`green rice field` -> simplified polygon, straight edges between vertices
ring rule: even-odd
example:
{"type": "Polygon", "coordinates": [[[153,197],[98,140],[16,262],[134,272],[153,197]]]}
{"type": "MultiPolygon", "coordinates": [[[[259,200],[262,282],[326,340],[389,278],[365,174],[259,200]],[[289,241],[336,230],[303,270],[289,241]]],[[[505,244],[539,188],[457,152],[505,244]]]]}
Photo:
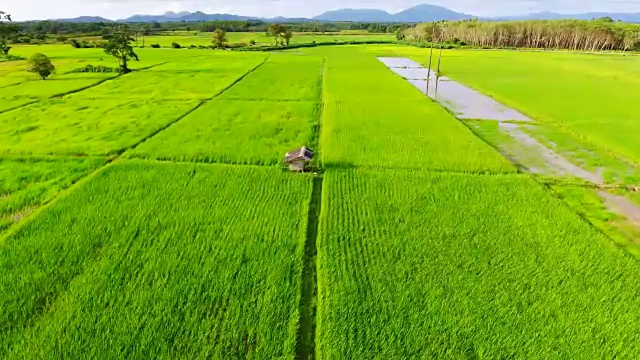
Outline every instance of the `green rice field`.
{"type": "MultiPolygon", "coordinates": [[[[295,33],[291,40],[291,44],[305,44],[315,42],[336,42],[359,41],[391,41],[396,40],[395,34],[382,34],[353,31],[346,31],[342,32],[312,33],[295,33]]],[[[145,37],[144,42],[147,47],[153,44],[157,44],[163,47],[171,47],[173,43],[179,44],[183,47],[196,46],[208,46],[212,44],[213,34],[209,32],[189,31],[166,31],[166,32],[145,37]]],[[[227,35],[228,41],[233,44],[240,44],[249,45],[252,40],[258,45],[275,45],[275,38],[268,36],[263,32],[229,32],[227,35]]],[[[92,41],[102,41],[101,37],[90,37],[86,38],[79,38],[79,40],[92,41]]],[[[140,36],[138,40],[138,45],[142,47],[142,39],[140,36]]]]}
{"type": "MultiPolygon", "coordinates": [[[[167,48],[175,41],[185,45],[209,45],[211,34],[177,33],[148,37],[130,74],[71,73],[80,66],[117,66],[101,49],[74,49],[67,45],[16,46],[11,53],[26,57],[38,52],[48,54],[59,70],[46,82],[25,71],[24,61],[0,61],[0,274],[0,359],[70,358],[212,359],[590,359],[634,359],[640,351],[640,224],[610,213],[599,192],[606,190],[639,205],[640,148],[634,138],[638,126],[634,120],[640,58],[634,56],[539,52],[446,50],[441,73],[487,94],[535,119],[527,133],[603,178],[608,189],[582,183],[573,178],[533,175],[502,151],[506,136],[497,122],[461,121],[375,59],[380,56],[407,57],[426,64],[429,50],[399,45],[344,45],[266,52],[246,52],[167,48]],[[307,173],[289,172],[283,161],[286,152],[306,145],[316,153],[307,173]],[[165,48],[149,49],[151,43],[161,43],[165,48]]],[[[371,34],[295,35],[296,42],[371,38],[371,34]]],[[[265,34],[235,33],[230,41],[270,43],[265,34]]]]}

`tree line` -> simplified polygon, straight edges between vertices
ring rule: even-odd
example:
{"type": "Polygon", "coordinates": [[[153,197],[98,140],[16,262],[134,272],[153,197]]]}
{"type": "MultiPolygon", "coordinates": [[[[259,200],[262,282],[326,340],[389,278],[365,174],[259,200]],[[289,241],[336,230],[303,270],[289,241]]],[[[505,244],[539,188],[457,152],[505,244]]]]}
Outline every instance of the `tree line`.
{"type": "MultiPolygon", "coordinates": [[[[83,23],[48,21],[31,21],[12,24],[16,38],[36,38],[46,36],[56,37],[61,36],[97,36],[104,35],[105,29],[114,24],[105,22],[83,23]]],[[[265,22],[260,20],[247,20],[243,21],[229,20],[227,21],[190,22],[176,22],[160,23],[156,22],[144,23],[132,23],[126,24],[132,27],[143,26],[147,27],[149,32],[180,31],[214,32],[218,29],[222,29],[228,32],[267,32],[272,23],[265,22]]],[[[297,22],[285,24],[294,32],[335,32],[347,30],[355,30],[368,31],[374,33],[392,33],[409,28],[410,24],[389,24],[362,22],[297,22]]]]}
{"type": "Polygon", "coordinates": [[[640,25],[616,22],[608,18],[589,20],[546,20],[524,21],[492,22],[478,21],[477,19],[451,22],[424,23],[405,30],[401,35],[405,40],[415,42],[445,42],[476,47],[499,48],[538,48],[561,49],[580,51],[596,51],[617,50],[621,51],[640,50],[640,25]]]}

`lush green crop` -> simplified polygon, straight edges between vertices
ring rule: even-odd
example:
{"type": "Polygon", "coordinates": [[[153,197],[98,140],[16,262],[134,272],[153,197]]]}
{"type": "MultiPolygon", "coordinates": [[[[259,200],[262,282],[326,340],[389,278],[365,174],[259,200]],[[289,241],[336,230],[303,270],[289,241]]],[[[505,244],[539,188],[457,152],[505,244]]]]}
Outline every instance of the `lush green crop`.
{"type": "MultiPolygon", "coordinates": [[[[640,143],[627,134],[640,133],[640,124],[637,120],[637,100],[640,95],[640,64],[635,57],[616,55],[586,55],[558,52],[457,51],[446,51],[441,68],[445,74],[494,97],[504,103],[522,111],[536,120],[553,124],[596,145],[604,151],[612,151],[640,163],[640,143]]],[[[414,53],[413,57],[423,63],[427,61],[428,49],[418,53],[414,50],[406,50],[414,53]]]]}
{"type": "Polygon", "coordinates": [[[147,70],[133,73],[108,82],[78,94],[74,97],[86,99],[112,98],[114,93],[126,99],[177,100],[210,99],[232,84],[245,74],[263,62],[266,55],[260,54],[244,57],[237,53],[211,52],[209,56],[170,63],[147,70]]]}
{"type": "Polygon", "coordinates": [[[263,101],[247,102],[214,100],[195,111],[168,129],[142,144],[131,152],[131,155],[155,159],[252,164],[279,164],[286,152],[304,145],[311,146],[315,138],[314,127],[319,121],[318,106],[312,102],[281,102],[263,101]]]}
{"type": "Polygon", "coordinates": [[[366,101],[379,104],[379,106],[399,100],[425,100],[425,96],[406,81],[401,81],[400,77],[394,74],[371,54],[364,53],[356,46],[345,46],[343,47],[310,51],[314,52],[326,53],[327,61],[324,84],[325,88],[324,96],[327,101],[366,101]]]}
{"type": "Polygon", "coordinates": [[[635,311],[640,305],[640,268],[635,260],[567,209],[562,202],[549,196],[538,184],[520,175],[473,176],[456,174],[427,174],[419,172],[340,170],[326,172],[318,250],[318,276],[319,298],[317,345],[319,358],[366,358],[373,354],[382,358],[630,358],[639,352],[638,334],[640,327],[635,311]]]}
{"type": "MultiPolygon", "coordinates": [[[[399,46],[342,46],[264,53],[203,50],[136,49],[143,61],[132,64],[138,71],[112,79],[113,74],[66,74],[85,65],[107,66],[116,62],[100,50],[47,45],[40,48],[17,46],[16,55],[44,52],[63,70],[47,81],[33,81],[18,62],[0,63],[0,156],[0,231],[56,196],[60,191],[104,163],[107,159],[75,156],[123,155],[2,236],[0,254],[0,358],[292,358],[313,349],[313,325],[316,320],[317,358],[533,358],[630,358],[639,353],[637,308],[640,303],[640,269],[637,263],[532,179],[514,173],[517,169],[460,122],[378,61],[375,56],[409,56],[424,63],[428,50],[399,46]],[[283,153],[304,144],[314,148],[325,171],[323,193],[321,180],[280,170],[283,153]],[[60,98],[51,97],[110,79],[104,83],[60,98]],[[317,244],[318,298],[314,293],[315,248],[317,244]],[[321,208],[319,235],[316,242],[316,208],[321,208]],[[5,110],[36,101],[17,110],[5,110]]],[[[592,92],[598,84],[608,88],[616,75],[628,91],[636,75],[621,78],[622,70],[637,70],[634,61],[560,54],[517,54],[446,51],[443,73],[486,91],[509,104],[554,125],[535,130],[536,137],[574,151],[579,160],[609,144],[613,153],[629,154],[633,128],[628,103],[616,110],[605,100],[612,116],[598,120],[584,109],[596,106],[592,92]],[[553,130],[581,132],[577,124],[595,125],[582,132],[598,146],[584,147],[553,130]],[[558,77],[545,84],[532,77],[539,60],[541,68],[558,77]],[[536,93],[554,85],[580,100],[577,106],[554,89],[549,96],[536,93]],[[596,130],[605,123],[628,134],[615,145],[614,129],[596,130]],[[603,62],[620,68],[608,69],[577,79],[603,62]]],[[[577,186],[548,184],[585,217],[604,229],[629,224],[605,211],[596,191],[577,186]]],[[[590,168],[625,183],[637,177],[621,159],[594,157],[590,168]]],[[[468,122],[468,126],[490,143],[518,147],[504,140],[496,122],[468,122]]],[[[161,36],[162,40],[188,45],[191,34],[161,36]]],[[[233,34],[229,37],[258,36],[266,43],[273,41],[261,33],[233,34]]],[[[212,34],[198,34],[196,40],[208,44],[212,34]]],[[[158,40],[148,36],[146,46],[158,40]]]]}
{"type": "Polygon", "coordinates": [[[82,358],[87,357],[174,358],[293,358],[296,339],[301,274],[311,182],[310,177],[291,175],[274,168],[163,164],[134,161],[115,164],[48,209],[5,242],[0,252],[0,357],[19,358],[82,358]]]}
{"type": "MultiPolygon", "coordinates": [[[[192,45],[199,46],[208,46],[212,45],[213,33],[201,32],[191,32],[178,31],[174,32],[167,32],[161,35],[147,36],[145,39],[145,45],[158,44],[164,47],[171,47],[172,43],[178,43],[183,47],[187,47],[192,45]]],[[[371,40],[395,40],[395,34],[362,34],[340,33],[312,34],[314,33],[295,33],[291,41],[292,44],[330,41],[348,41],[371,40]]],[[[253,40],[259,45],[275,44],[275,38],[266,35],[264,32],[228,32],[227,37],[230,43],[234,44],[241,43],[248,44],[253,40]]],[[[90,40],[101,41],[98,38],[86,38],[86,40],[90,40]]],[[[142,39],[139,39],[139,45],[142,45],[142,39]]]]}
{"type": "Polygon", "coordinates": [[[481,172],[514,172],[515,168],[497,152],[477,138],[462,124],[437,105],[426,99],[414,101],[402,101],[402,97],[399,93],[396,98],[387,103],[330,102],[325,104],[321,146],[324,165],[330,167],[334,166],[343,167],[358,166],[392,168],[409,168],[448,171],[481,172]]]}
{"type": "Polygon", "coordinates": [[[95,155],[103,155],[114,154],[134,145],[183,115],[195,107],[198,103],[183,101],[179,102],[123,101],[117,99],[103,100],[60,99],[43,102],[12,111],[0,114],[0,154],[27,154],[32,155],[61,154],[74,155],[78,154],[95,155]]]}
{"type": "Polygon", "coordinates": [[[77,76],[80,74],[72,74],[62,77],[58,77],[45,81],[31,81],[16,85],[0,88],[0,112],[35,101],[47,99],[55,95],[61,95],[99,83],[99,82],[116,76],[116,74],[82,74],[85,76],[77,76]]]}
{"type": "Polygon", "coordinates": [[[432,170],[479,172],[514,172],[514,168],[496,152],[476,138],[473,134],[438,105],[432,102],[406,81],[391,72],[371,54],[363,54],[356,46],[327,51],[327,70],[324,81],[324,109],[321,148],[324,165],[341,167],[358,166],[395,168],[424,168],[432,170]]]}
{"type": "MultiPolygon", "coordinates": [[[[55,45],[47,45],[40,47],[33,47],[17,46],[14,51],[25,56],[31,55],[39,49],[52,57],[53,63],[56,67],[56,73],[46,81],[42,81],[34,74],[26,72],[26,65],[24,61],[0,62],[0,112],[19,107],[37,101],[45,100],[55,96],[59,96],[93,86],[107,79],[116,77],[117,73],[69,73],[75,70],[89,65],[111,67],[117,67],[117,61],[107,55],[100,49],[74,49],[69,46],[55,45]]],[[[131,66],[134,70],[158,65],[162,63],[173,62],[183,65],[182,69],[194,68],[194,61],[203,56],[204,52],[197,51],[189,54],[176,52],[172,53],[163,51],[153,53],[143,49],[139,51],[142,61],[132,63],[131,66]]],[[[165,98],[170,96],[159,96],[156,89],[148,83],[162,84],[163,79],[166,83],[167,74],[146,73],[139,76],[135,76],[133,81],[143,78],[138,87],[132,85],[131,81],[125,81],[123,86],[136,87],[139,91],[134,94],[127,94],[127,97],[165,98]],[[141,87],[145,82],[147,87],[141,87]]],[[[222,88],[237,79],[237,74],[229,73],[230,79],[220,79],[225,76],[215,76],[215,82],[221,81],[222,88]]],[[[176,80],[180,81],[191,80],[188,75],[175,74],[176,80]]],[[[201,92],[210,93],[212,89],[195,88],[201,91],[191,91],[197,94],[201,92]]],[[[103,97],[113,99],[113,93],[105,93],[103,97]]],[[[168,80],[170,86],[176,86],[176,81],[168,80]]],[[[178,98],[189,98],[189,96],[178,96],[178,98]]],[[[200,64],[210,62],[204,59],[200,64]]],[[[116,84],[122,84],[120,78],[116,84]]],[[[213,54],[208,51],[207,55],[213,54]]],[[[195,72],[191,77],[195,77],[195,72]]]]}
{"type": "Polygon", "coordinates": [[[272,54],[269,59],[261,68],[250,74],[221,97],[224,99],[257,100],[290,101],[315,101],[319,99],[322,84],[323,62],[321,57],[298,54],[272,54]]]}
{"type": "Polygon", "coordinates": [[[34,159],[0,158],[0,232],[37,209],[41,205],[49,201],[62,190],[69,186],[80,178],[104,163],[105,159],[95,158],[61,159],[51,158],[34,159]]]}

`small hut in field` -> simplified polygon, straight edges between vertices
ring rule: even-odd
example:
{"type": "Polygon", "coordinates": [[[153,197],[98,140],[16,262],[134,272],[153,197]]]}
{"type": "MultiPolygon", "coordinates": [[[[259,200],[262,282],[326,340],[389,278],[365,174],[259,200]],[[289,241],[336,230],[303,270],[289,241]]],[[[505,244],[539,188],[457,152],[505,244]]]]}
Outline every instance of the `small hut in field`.
{"type": "Polygon", "coordinates": [[[289,170],[297,172],[304,172],[306,166],[313,158],[314,152],[305,146],[303,147],[286,153],[284,159],[284,163],[289,166],[289,170]]]}

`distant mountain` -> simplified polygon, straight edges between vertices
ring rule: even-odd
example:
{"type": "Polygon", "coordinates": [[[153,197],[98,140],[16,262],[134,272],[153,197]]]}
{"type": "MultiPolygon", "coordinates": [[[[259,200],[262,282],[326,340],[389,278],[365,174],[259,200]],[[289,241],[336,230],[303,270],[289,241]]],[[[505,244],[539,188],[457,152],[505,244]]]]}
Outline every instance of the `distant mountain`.
{"type": "Polygon", "coordinates": [[[137,15],[124,19],[118,20],[118,22],[128,22],[132,23],[137,22],[157,22],[161,23],[172,22],[193,22],[216,21],[241,21],[252,20],[275,21],[283,22],[308,21],[308,19],[292,19],[280,17],[273,19],[266,19],[262,18],[229,14],[207,14],[200,11],[194,12],[185,12],[177,13],[169,12],[162,15],[137,15]]]}
{"type": "Polygon", "coordinates": [[[343,21],[366,22],[429,22],[443,20],[459,20],[473,18],[473,16],[453,11],[444,7],[426,4],[416,6],[395,14],[391,14],[385,11],[370,9],[343,9],[326,12],[314,18],[315,20],[326,21],[343,21]]]}
{"type": "Polygon", "coordinates": [[[474,16],[453,11],[444,7],[426,4],[418,5],[393,15],[393,20],[396,22],[430,22],[444,20],[452,21],[473,18],[474,16]]]}
{"type": "Polygon", "coordinates": [[[313,18],[315,20],[323,21],[346,22],[350,21],[353,22],[391,22],[393,16],[386,11],[373,9],[343,9],[339,10],[329,11],[313,18]]]}
{"type": "Polygon", "coordinates": [[[56,21],[59,22],[80,23],[91,23],[108,22],[112,22],[112,20],[106,19],[101,17],[93,16],[82,16],[80,17],[68,19],[57,19],[52,21],[56,21]]]}
{"type": "MultiPolygon", "coordinates": [[[[269,22],[300,22],[313,21],[344,22],[348,21],[357,22],[398,22],[407,23],[430,22],[442,20],[452,21],[472,18],[475,16],[453,11],[444,7],[426,4],[415,6],[406,10],[393,14],[377,9],[345,9],[329,11],[317,16],[312,19],[279,17],[273,18],[265,18],[227,14],[207,14],[201,11],[191,12],[170,12],[160,15],[135,15],[126,19],[118,20],[118,22],[190,22],[213,21],[235,21],[258,20],[269,22]]],[[[640,13],[599,13],[561,14],[549,12],[543,12],[534,14],[487,18],[481,19],[490,21],[505,20],[526,20],[589,19],[606,17],[627,22],[640,23],[640,13]]],[[[62,22],[109,22],[113,21],[100,17],[83,16],[77,18],[52,20],[62,22]]]]}

